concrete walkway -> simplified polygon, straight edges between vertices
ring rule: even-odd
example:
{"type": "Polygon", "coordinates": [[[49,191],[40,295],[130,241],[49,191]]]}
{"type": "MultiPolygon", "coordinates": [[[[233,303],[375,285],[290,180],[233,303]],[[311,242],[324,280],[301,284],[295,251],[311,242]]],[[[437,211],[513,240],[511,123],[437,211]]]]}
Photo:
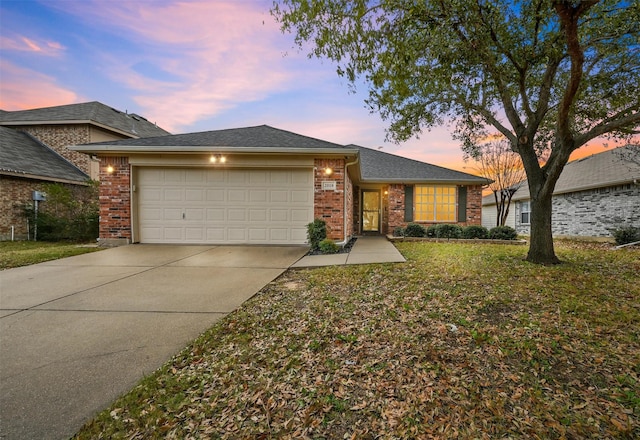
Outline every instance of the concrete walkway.
{"type": "Polygon", "coordinates": [[[391,242],[388,241],[386,237],[380,236],[362,236],[357,239],[353,247],[349,253],[326,255],[313,255],[305,256],[291,266],[292,268],[313,267],[340,265],[383,263],[389,263],[406,262],[404,258],[391,242]]]}
{"type": "Polygon", "coordinates": [[[217,321],[234,310],[306,253],[308,248],[302,247],[131,245],[24,267],[0,271],[0,439],[65,439],[70,437],[89,419],[135,385],[143,376],[151,373],[217,321]]]}

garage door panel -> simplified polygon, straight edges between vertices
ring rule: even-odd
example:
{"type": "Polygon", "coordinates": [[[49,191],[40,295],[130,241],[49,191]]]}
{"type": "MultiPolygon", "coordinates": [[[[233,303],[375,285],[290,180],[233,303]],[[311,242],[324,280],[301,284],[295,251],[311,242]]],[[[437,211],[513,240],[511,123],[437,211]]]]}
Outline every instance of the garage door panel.
{"type": "Polygon", "coordinates": [[[182,201],[184,196],[184,192],[183,189],[165,188],[163,192],[163,196],[162,200],[169,202],[174,201],[182,201]]]}
{"type": "Polygon", "coordinates": [[[140,241],[151,243],[174,243],[301,244],[306,242],[306,225],[313,220],[313,174],[311,170],[245,170],[201,169],[171,169],[139,168],[138,173],[138,205],[140,241]]]}
{"type": "Polygon", "coordinates": [[[225,195],[226,193],[224,189],[206,189],[206,200],[210,202],[223,202],[226,200],[225,195]]]}
{"type": "Polygon", "coordinates": [[[245,202],[247,199],[247,192],[246,190],[234,189],[229,189],[227,192],[228,197],[228,201],[231,203],[245,202]]]}
{"type": "Polygon", "coordinates": [[[253,209],[249,211],[249,221],[254,222],[263,222],[263,223],[267,221],[267,209],[253,209]]]}
{"type": "Polygon", "coordinates": [[[247,220],[246,211],[245,209],[238,209],[232,208],[234,209],[228,209],[227,213],[229,217],[227,217],[229,221],[243,222],[247,220]]]}
{"type": "Polygon", "coordinates": [[[304,209],[291,209],[290,212],[290,220],[293,222],[306,222],[308,218],[313,216],[312,210],[304,209]]]}
{"type": "Polygon", "coordinates": [[[295,203],[299,203],[306,204],[310,202],[311,196],[308,191],[304,191],[294,190],[295,191],[291,191],[291,201],[295,203]]]}

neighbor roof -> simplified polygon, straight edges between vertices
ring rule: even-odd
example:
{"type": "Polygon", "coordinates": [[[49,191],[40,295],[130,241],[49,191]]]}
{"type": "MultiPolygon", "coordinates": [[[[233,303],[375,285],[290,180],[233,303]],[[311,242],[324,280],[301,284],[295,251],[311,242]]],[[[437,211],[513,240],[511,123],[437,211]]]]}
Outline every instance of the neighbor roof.
{"type": "MultiPolygon", "coordinates": [[[[629,145],[609,150],[570,162],[564,168],[555,187],[554,194],[568,193],[625,184],[640,180],[640,145],[629,145]]],[[[530,197],[526,180],[514,195],[512,200],[525,200],[530,197]]],[[[495,204],[493,195],[483,197],[483,204],[495,204]]]]}
{"type": "Polygon", "coordinates": [[[490,183],[488,179],[415,160],[372,149],[355,145],[349,145],[348,147],[357,148],[360,152],[361,173],[363,181],[376,182],[402,182],[406,183],[419,182],[464,183],[483,185],[490,183]]]}
{"type": "Polygon", "coordinates": [[[311,150],[319,152],[340,153],[355,155],[357,151],[337,144],[275,128],[265,125],[251,127],[228,129],[154,137],[94,143],[71,147],[74,150],[92,153],[115,152],[119,151],[138,152],[190,152],[213,151],[266,152],[307,152],[311,150]]]}
{"type": "Polygon", "coordinates": [[[89,176],[45,145],[27,133],[4,127],[0,127],[0,174],[65,182],[84,182],[89,179],[89,176]]]}
{"type": "Polygon", "coordinates": [[[93,123],[104,128],[114,129],[136,138],[140,137],[161,136],[169,134],[169,133],[143,117],[133,113],[122,112],[99,102],[90,102],[18,111],[0,111],[0,125],[9,126],[49,124],[93,123]]]}

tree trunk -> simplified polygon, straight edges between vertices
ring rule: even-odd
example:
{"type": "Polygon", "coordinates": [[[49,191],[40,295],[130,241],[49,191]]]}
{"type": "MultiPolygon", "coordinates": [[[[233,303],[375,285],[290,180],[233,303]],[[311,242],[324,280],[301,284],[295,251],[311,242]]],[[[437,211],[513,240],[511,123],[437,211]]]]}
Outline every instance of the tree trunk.
{"type": "MultiPolygon", "coordinates": [[[[552,232],[552,191],[539,191],[535,197],[531,196],[530,231],[530,245],[528,254],[526,260],[533,263],[540,264],[559,264],[560,261],[555,254],[552,232]]],[[[536,194],[531,189],[530,187],[530,194],[536,194]]]]}

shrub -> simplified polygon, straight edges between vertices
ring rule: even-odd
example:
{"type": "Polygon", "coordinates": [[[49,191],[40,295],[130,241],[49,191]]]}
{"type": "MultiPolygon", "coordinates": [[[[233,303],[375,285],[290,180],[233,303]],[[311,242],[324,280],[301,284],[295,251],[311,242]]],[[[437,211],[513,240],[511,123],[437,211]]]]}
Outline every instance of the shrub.
{"type": "Polygon", "coordinates": [[[396,237],[401,237],[405,235],[405,230],[404,228],[400,226],[396,226],[393,231],[393,236],[396,237]]]}
{"type": "Polygon", "coordinates": [[[409,223],[405,229],[405,236],[410,237],[424,237],[426,232],[423,226],[419,224],[413,223],[409,223]]]}
{"type": "Polygon", "coordinates": [[[324,254],[331,254],[336,253],[338,252],[340,248],[333,240],[326,238],[327,239],[323,239],[319,244],[319,247],[320,251],[324,254]]]}
{"type": "Polygon", "coordinates": [[[430,225],[426,230],[426,236],[430,238],[434,238],[438,235],[436,235],[437,231],[437,226],[435,225],[430,225]]]}
{"type": "Polygon", "coordinates": [[[510,240],[515,240],[517,237],[517,232],[512,227],[508,226],[499,226],[492,228],[489,232],[489,239],[510,240]]]}
{"type": "Polygon", "coordinates": [[[327,238],[327,233],[326,222],[320,219],[315,219],[312,223],[307,224],[307,238],[310,244],[312,250],[318,250],[320,247],[320,242],[327,238]]]}
{"type": "Polygon", "coordinates": [[[630,226],[621,227],[611,230],[616,244],[619,245],[640,241],[640,227],[630,226]]]}
{"type": "Polygon", "coordinates": [[[457,239],[461,237],[462,233],[462,229],[459,225],[445,224],[440,224],[435,227],[436,238],[457,239]]]}
{"type": "Polygon", "coordinates": [[[476,225],[472,225],[465,227],[462,231],[462,238],[469,239],[487,239],[489,232],[487,228],[482,226],[476,225]]]}
{"type": "Polygon", "coordinates": [[[95,240],[99,234],[99,213],[97,192],[98,188],[97,182],[91,182],[85,187],[72,187],[57,183],[45,185],[43,189],[47,196],[46,200],[39,205],[38,217],[36,223],[34,208],[30,203],[25,208],[25,214],[29,221],[31,236],[35,236],[37,225],[37,240],[46,241],[75,241],[79,242],[95,240]]]}

